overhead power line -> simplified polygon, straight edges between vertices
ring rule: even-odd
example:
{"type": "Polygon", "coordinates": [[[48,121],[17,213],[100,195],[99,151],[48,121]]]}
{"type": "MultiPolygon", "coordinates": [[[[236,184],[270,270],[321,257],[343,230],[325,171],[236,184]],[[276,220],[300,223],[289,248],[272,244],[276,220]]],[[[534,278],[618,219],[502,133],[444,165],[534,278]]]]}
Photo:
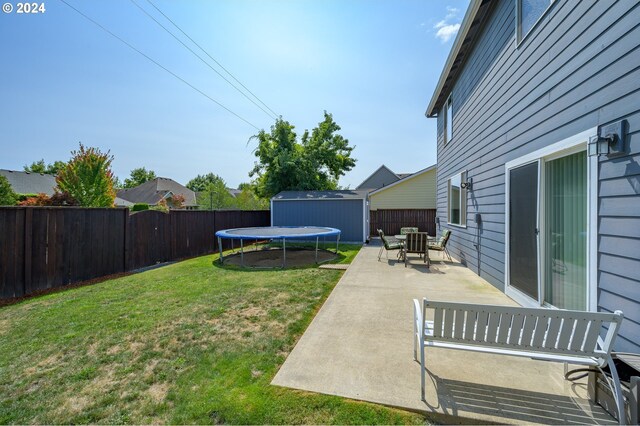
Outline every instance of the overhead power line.
{"type": "Polygon", "coordinates": [[[148,17],[152,20],[163,29],[184,47],[188,50],[195,56],[223,79],[247,99],[260,109],[272,119],[277,119],[277,115],[274,115],[265,109],[230,81],[216,69],[212,66],[203,58],[199,55],[179,38],[143,8],[134,0],[129,0],[148,17]]]}
{"type": "Polygon", "coordinates": [[[153,7],[175,27],[196,46],[203,52],[235,81],[272,113],[273,113],[276,118],[281,116],[275,112],[268,106],[256,95],[250,90],[219,62],[206,50],[192,38],[179,26],[150,0],[146,1],[153,7]]]}
{"type": "Polygon", "coordinates": [[[70,4],[65,0],[59,0],[81,16],[124,44],[151,62],[188,86],[225,110],[247,124],[260,131],[260,128],[227,107],[178,75],[138,49],[128,42],[117,35],[70,4]]]}

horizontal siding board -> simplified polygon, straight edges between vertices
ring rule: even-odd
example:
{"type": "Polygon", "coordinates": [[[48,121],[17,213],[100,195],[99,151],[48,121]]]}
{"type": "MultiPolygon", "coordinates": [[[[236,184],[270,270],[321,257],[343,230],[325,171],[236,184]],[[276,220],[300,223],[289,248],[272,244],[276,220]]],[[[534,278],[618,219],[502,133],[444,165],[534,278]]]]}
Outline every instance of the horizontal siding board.
{"type": "Polygon", "coordinates": [[[627,277],[614,274],[602,271],[599,272],[599,288],[610,293],[621,295],[623,295],[629,299],[634,300],[640,300],[640,283],[627,277]]]}
{"type": "Polygon", "coordinates": [[[640,226],[638,226],[638,218],[620,217],[601,217],[599,220],[599,235],[609,235],[614,236],[640,238],[640,226]]]}

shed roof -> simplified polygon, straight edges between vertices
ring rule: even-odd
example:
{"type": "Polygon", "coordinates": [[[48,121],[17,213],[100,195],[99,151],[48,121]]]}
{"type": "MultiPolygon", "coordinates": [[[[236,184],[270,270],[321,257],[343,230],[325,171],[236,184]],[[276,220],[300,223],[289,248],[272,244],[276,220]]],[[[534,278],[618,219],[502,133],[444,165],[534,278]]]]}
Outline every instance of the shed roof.
{"type": "Polygon", "coordinates": [[[368,194],[368,190],[335,190],[331,191],[283,191],[274,196],[272,200],[276,201],[299,200],[327,200],[366,199],[368,194]]]}
{"type": "Polygon", "coordinates": [[[54,194],[54,189],[56,186],[55,176],[48,174],[0,169],[0,175],[5,176],[9,182],[14,192],[21,194],[34,194],[43,193],[49,196],[54,194]]]}
{"type": "Polygon", "coordinates": [[[463,68],[466,61],[482,31],[483,25],[490,15],[496,0],[471,0],[455,40],[425,114],[428,118],[436,116],[451,92],[454,84],[463,68]]]}

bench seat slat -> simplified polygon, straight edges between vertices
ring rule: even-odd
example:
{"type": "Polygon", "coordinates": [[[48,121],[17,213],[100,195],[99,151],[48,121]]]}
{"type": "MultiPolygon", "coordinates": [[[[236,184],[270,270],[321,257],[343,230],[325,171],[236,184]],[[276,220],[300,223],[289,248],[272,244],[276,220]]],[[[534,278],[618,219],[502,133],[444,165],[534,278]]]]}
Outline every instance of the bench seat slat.
{"type": "Polygon", "coordinates": [[[514,315],[509,335],[508,342],[511,345],[518,345],[520,341],[521,332],[525,316],[519,313],[514,315]]]}
{"type": "Polygon", "coordinates": [[[473,311],[467,311],[465,325],[464,340],[474,340],[477,312],[473,311]]]}
{"type": "Polygon", "coordinates": [[[489,347],[473,345],[465,345],[457,343],[452,343],[428,340],[430,341],[425,341],[425,345],[431,347],[438,347],[442,348],[466,350],[470,351],[524,357],[535,359],[548,361],[565,362],[582,365],[589,365],[596,366],[600,364],[597,359],[591,357],[579,356],[573,356],[569,354],[549,354],[533,351],[524,351],[519,349],[513,350],[506,348],[489,347]]]}

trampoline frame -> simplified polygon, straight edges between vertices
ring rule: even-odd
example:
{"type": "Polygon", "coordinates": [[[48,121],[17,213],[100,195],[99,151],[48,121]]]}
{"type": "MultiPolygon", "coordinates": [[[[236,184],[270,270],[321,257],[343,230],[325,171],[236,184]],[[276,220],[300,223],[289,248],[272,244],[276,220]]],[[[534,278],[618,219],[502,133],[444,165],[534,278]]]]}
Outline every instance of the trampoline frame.
{"type": "Polygon", "coordinates": [[[240,240],[241,267],[244,267],[244,249],[243,240],[249,240],[282,240],[283,253],[282,268],[286,268],[286,240],[301,240],[310,241],[307,239],[315,237],[316,241],[315,252],[315,263],[318,264],[318,257],[319,237],[336,236],[336,249],[335,254],[338,254],[341,230],[334,228],[318,226],[271,226],[267,227],[234,228],[217,231],[214,236],[217,236],[220,255],[219,259],[221,264],[224,264],[224,258],[222,244],[222,238],[232,240],[232,251],[233,249],[233,240],[240,240]],[[232,231],[267,229],[275,229],[273,228],[288,229],[322,229],[327,231],[322,233],[314,232],[306,234],[291,234],[287,235],[286,233],[270,235],[229,234],[232,231]]]}

